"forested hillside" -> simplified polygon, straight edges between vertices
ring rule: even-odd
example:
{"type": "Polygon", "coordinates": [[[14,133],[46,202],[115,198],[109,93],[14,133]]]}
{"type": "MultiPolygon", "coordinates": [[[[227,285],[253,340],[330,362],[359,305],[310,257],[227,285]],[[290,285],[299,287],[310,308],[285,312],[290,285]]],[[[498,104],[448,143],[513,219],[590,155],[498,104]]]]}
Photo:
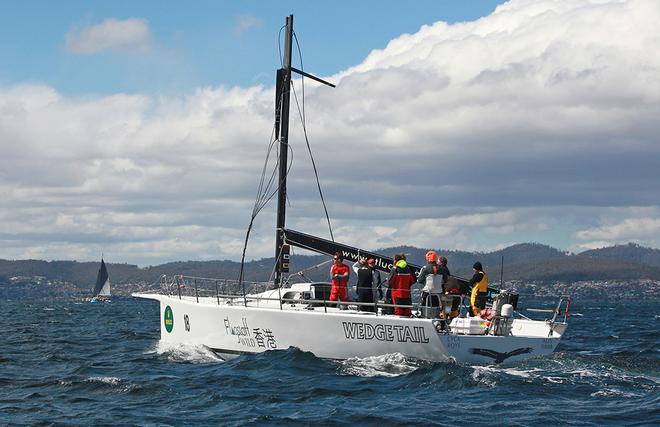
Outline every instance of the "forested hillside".
{"type": "Polygon", "coordinates": [[[580,255],[595,259],[612,260],[641,264],[658,267],[660,268],[660,250],[643,247],[633,243],[629,243],[625,245],[617,245],[612,247],[590,250],[580,253],[580,255]]]}

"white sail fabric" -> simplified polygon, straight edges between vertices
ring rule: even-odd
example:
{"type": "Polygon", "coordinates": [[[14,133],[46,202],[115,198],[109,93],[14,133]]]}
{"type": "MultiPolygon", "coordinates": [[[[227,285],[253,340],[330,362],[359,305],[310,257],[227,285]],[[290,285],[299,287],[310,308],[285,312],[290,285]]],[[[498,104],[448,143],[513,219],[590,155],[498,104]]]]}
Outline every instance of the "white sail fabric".
{"type": "Polygon", "coordinates": [[[109,279],[105,281],[101,290],[98,295],[101,296],[111,296],[110,289],[110,283],[109,279]]]}

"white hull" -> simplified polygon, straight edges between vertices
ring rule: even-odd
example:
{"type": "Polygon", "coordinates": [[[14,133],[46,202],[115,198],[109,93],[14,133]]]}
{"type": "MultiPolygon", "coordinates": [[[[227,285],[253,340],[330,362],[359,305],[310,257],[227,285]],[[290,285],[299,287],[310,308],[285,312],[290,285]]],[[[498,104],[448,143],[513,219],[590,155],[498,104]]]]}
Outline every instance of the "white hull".
{"type": "Polygon", "coordinates": [[[229,304],[221,299],[220,303],[214,298],[183,297],[155,294],[136,294],[137,297],[159,300],[160,304],[161,338],[163,342],[206,346],[220,354],[258,353],[263,351],[293,347],[310,352],[321,358],[342,359],[367,357],[395,353],[430,361],[453,361],[470,364],[487,364],[517,361],[554,352],[566,325],[556,323],[552,331],[548,322],[514,319],[511,336],[473,335],[462,335],[455,333],[437,332],[432,319],[399,317],[332,308],[317,307],[313,310],[304,309],[304,305],[291,306],[286,304],[281,310],[278,301],[262,301],[259,307],[253,300],[246,308],[242,303],[229,304]]]}

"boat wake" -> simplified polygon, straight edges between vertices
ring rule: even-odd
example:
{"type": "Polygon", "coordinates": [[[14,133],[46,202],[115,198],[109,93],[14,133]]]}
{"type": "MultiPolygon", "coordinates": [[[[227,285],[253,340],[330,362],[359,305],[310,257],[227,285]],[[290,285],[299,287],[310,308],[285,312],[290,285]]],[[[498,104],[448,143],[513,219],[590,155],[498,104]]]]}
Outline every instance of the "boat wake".
{"type": "Polygon", "coordinates": [[[365,377],[375,377],[379,376],[388,377],[394,377],[408,374],[416,370],[420,367],[429,363],[420,360],[407,357],[399,353],[361,358],[352,358],[338,362],[339,364],[339,373],[343,375],[351,375],[365,377]]]}
{"type": "Polygon", "coordinates": [[[553,375],[550,371],[540,368],[509,367],[489,366],[472,366],[473,371],[471,377],[474,382],[485,386],[494,388],[511,382],[536,383],[540,384],[547,383],[561,384],[565,381],[562,375],[553,375]]]}
{"type": "Polygon", "coordinates": [[[588,389],[590,397],[641,397],[657,391],[660,386],[660,381],[653,374],[639,372],[648,371],[649,365],[644,369],[637,365],[634,371],[617,365],[615,358],[604,356],[579,355],[568,353],[558,353],[551,358],[532,360],[512,367],[488,366],[473,366],[472,378],[475,382],[490,387],[495,387],[514,384],[518,386],[533,385],[542,385],[547,388],[560,387],[579,387],[588,389]]]}
{"type": "Polygon", "coordinates": [[[166,356],[168,361],[175,362],[204,363],[213,363],[222,362],[223,360],[217,356],[214,352],[204,345],[191,345],[176,343],[170,343],[159,341],[149,353],[166,356]]]}

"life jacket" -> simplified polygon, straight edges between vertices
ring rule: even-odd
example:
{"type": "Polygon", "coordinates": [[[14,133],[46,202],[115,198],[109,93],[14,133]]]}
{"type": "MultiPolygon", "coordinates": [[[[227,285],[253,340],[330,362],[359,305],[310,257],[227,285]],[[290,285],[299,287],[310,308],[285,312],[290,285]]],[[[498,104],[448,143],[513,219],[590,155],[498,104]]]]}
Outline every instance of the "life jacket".
{"type": "MultiPolygon", "coordinates": [[[[482,277],[480,281],[473,285],[470,299],[470,303],[472,307],[473,311],[475,315],[479,314],[480,309],[477,305],[477,298],[478,294],[487,292],[488,277],[485,272],[481,271],[482,277]]],[[[485,300],[483,300],[481,305],[485,304],[485,300]]]]}
{"type": "Polygon", "coordinates": [[[426,267],[430,267],[431,271],[427,272],[425,279],[425,285],[422,290],[427,293],[440,294],[443,292],[442,286],[442,274],[438,274],[440,266],[436,264],[427,264],[426,267]]]}
{"type": "Polygon", "coordinates": [[[488,277],[485,272],[481,271],[482,275],[482,279],[477,283],[475,284],[473,289],[476,289],[479,293],[483,292],[487,292],[488,278],[488,277]]]}

